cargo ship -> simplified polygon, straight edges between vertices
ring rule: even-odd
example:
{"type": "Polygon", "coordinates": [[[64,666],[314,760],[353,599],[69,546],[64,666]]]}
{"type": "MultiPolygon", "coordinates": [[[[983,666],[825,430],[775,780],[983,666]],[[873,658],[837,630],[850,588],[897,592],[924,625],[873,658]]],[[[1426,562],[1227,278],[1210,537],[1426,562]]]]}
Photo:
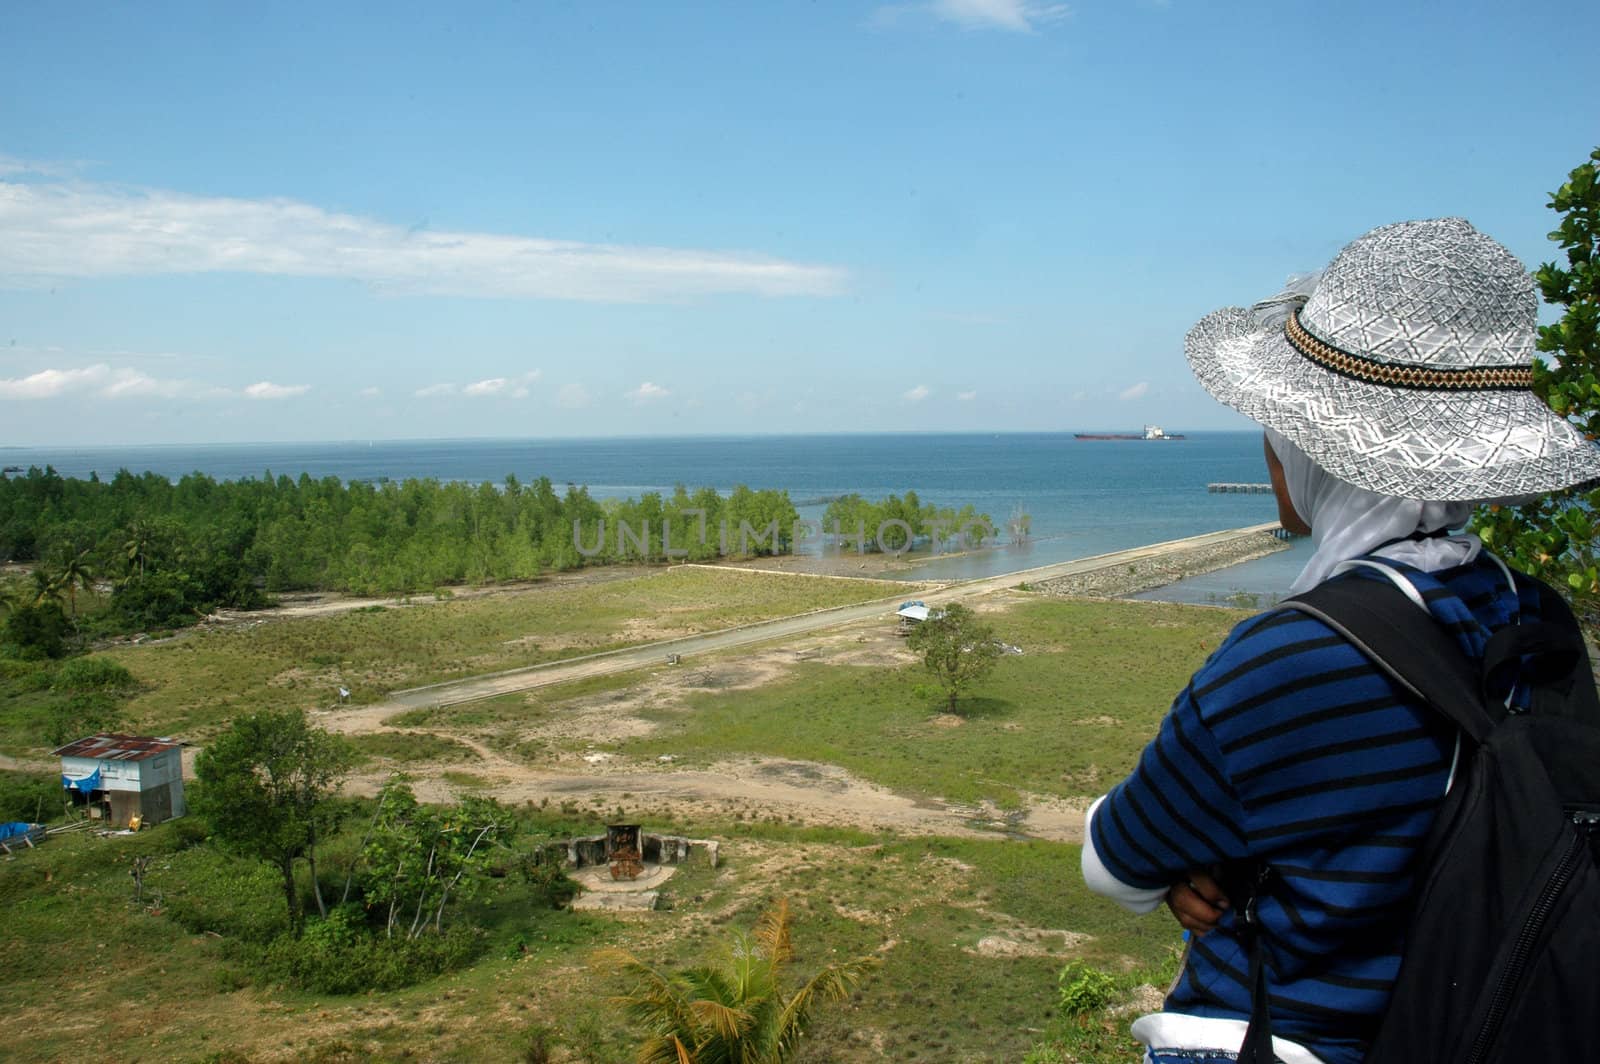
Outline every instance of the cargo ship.
{"type": "Polygon", "coordinates": [[[1142,434],[1088,433],[1074,433],[1076,439],[1085,440],[1182,440],[1186,438],[1183,434],[1168,434],[1160,426],[1152,425],[1146,425],[1142,434]]]}

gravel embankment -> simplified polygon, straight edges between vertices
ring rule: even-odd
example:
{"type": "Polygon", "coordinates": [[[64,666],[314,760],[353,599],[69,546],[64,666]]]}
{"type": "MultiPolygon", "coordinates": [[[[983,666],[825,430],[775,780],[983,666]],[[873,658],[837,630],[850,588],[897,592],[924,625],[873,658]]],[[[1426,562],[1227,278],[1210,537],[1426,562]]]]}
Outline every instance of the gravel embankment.
{"type": "Polygon", "coordinates": [[[1198,547],[1178,553],[1104,568],[1033,584],[1033,589],[1044,593],[1067,596],[1116,597],[1134,594],[1169,584],[1193,576],[1234,565],[1289,548],[1287,543],[1266,531],[1227,542],[1198,547]]]}

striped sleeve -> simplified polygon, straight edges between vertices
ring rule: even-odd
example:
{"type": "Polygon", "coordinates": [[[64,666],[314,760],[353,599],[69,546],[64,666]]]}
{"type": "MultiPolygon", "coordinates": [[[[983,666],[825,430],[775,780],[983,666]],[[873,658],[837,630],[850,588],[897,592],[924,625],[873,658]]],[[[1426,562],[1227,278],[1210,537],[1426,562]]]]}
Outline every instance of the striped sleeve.
{"type": "Polygon", "coordinates": [[[1245,856],[1242,809],[1225,774],[1222,755],[1211,732],[1200,717],[1191,686],[1180,695],[1164,719],[1157,737],[1146,747],[1134,772],[1100,801],[1089,823],[1085,842],[1108,873],[1124,886],[1148,890],[1166,887],[1190,870],[1245,856]]]}

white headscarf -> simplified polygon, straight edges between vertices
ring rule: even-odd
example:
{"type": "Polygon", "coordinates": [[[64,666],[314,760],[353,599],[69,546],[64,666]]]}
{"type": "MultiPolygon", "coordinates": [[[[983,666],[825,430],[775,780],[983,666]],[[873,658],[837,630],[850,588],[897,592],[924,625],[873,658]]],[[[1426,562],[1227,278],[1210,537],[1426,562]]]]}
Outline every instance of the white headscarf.
{"type": "Polygon", "coordinates": [[[1468,563],[1482,550],[1481,540],[1469,533],[1410,541],[1406,537],[1462,527],[1479,503],[1471,501],[1437,502],[1380,495],[1336,479],[1314,463],[1299,447],[1273,429],[1266,429],[1267,440],[1282,466],[1293,509],[1312,528],[1313,556],[1289,590],[1296,595],[1327,579],[1341,562],[1373,553],[1431,572],[1468,563]]]}

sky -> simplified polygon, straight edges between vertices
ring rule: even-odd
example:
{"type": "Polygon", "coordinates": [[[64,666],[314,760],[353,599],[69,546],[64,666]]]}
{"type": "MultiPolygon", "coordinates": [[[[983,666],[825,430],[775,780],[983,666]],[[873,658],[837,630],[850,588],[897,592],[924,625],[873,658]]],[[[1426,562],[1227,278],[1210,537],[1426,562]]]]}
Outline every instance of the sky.
{"type": "Polygon", "coordinates": [[[1409,218],[1463,215],[1533,266],[1556,257],[1548,195],[1600,140],[1592,83],[1600,4],[1207,2],[1196,0],[910,0],[887,3],[116,3],[86,2],[0,5],[0,445],[911,431],[1248,428],[1194,384],[1181,352],[1184,332],[1210,309],[1259,300],[1373,226],[1409,218]]]}

